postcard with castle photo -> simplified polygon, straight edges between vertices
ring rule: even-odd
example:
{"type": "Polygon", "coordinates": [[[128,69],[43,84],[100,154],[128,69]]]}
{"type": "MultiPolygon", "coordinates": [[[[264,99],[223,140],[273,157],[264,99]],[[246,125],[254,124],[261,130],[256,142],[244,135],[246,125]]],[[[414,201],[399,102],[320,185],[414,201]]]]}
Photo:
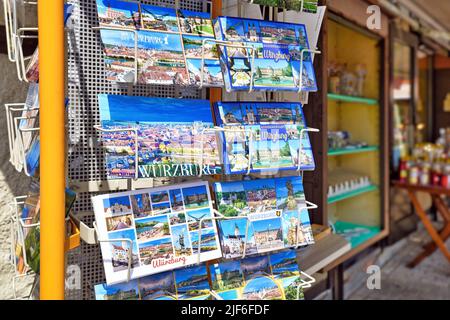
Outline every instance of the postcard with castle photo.
{"type": "Polygon", "coordinates": [[[135,2],[116,0],[96,0],[99,22],[101,27],[123,28],[128,29],[139,29],[141,25],[140,17],[139,4],[135,2]]]}
{"type": "Polygon", "coordinates": [[[244,282],[244,277],[242,271],[241,264],[241,260],[235,260],[233,261],[227,261],[221,262],[214,264],[210,264],[209,267],[211,277],[212,289],[218,292],[230,290],[239,288],[243,286],[244,282]]]}
{"type": "Polygon", "coordinates": [[[100,30],[100,33],[104,50],[104,60],[106,72],[106,79],[110,81],[119,82],[127,82],[129,83],[134,82],[136,75],[136,61],[135,34],[134,32],[123,30],[100,30]]]}
{"type": "Polygon", "coordinates": [[[213,213],[211,198],[207,182],[192,182],[183,184],[93,197],[94,209],[99,232],[99,238],[108,239],[110,242],[102,242],[101,246],[107,283],[112,284],[127,280],[130,256],[131,279],[137,278],[186,266],[197,263],[200,255],[200,261],[206,261],[221,257],[221,250],[217,228],[212,219],[213,213]]]}
{"type": "Polygon", "coordinates": [[[102,145],[105,149],[107,175],[109,179],[135,178],[137,169],[139,178],[171,177],[180,176],[198,176],[201,172],[205,175],[221,174],[222,169],[216,133],[210,130],[213,126],[210,104],[208,100],[194,100],[104,95],[99,95],[100,115],[103,128],[114,130],[114,132],[101,132],[102,145]],[[135,132],[132,130],[138,130],[138,163],[136,164],[135,132]]]}

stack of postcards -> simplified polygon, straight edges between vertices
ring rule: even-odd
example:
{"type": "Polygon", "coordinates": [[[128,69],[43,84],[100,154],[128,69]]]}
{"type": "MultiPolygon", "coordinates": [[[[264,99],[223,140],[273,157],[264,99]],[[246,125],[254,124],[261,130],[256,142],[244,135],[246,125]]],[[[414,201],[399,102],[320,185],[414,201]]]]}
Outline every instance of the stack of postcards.
{"type": "Polygon", "coordinates": [[[291,170],[314,170],[315,166],[312,149],[308,133],[301,130],[307,129],[301,103],[268,103],[246,102],[219,102],[214,106],[216,124],[225,130],[219,135],[221,139],[222,157],[224,165],[224,173],[229,174],[254,173],[261,172],[291,170]]]}
{"type": "Polygon", "coordinates": [[[225,87],[229,91],[243,91],[257,90],[280,91],[317,91],[317,85],[311,55],[305,51],[302,58],[302,50],[310,48],[305,25],[240,18],[218,17],[214,25],[217,40],[232,42],[235,46],[221,45],[221,58],[225,87]]]}
{"type": "Polygon", "coordinates": [[[220,174],[222,169],[217,143],[217,134],[212,130],[213,124],[209,100],[192,100],[165,98],[136,97],[100,94],[99,97],[100,115],[102,127],[101,139],[106,152],[107,177],[111,179],[173,177],[179,177],[220,174]],[[138,136],[136,146],[136,132],[138,136]]]}
{"type": "Polygon", "coordinates": [[[101,37],[104,46],[107,75],[107,79],[116,82],[136,82],[144,84],[179,85],[198,85],[203,73],[203,85],[208,86],[223,86],[223,81],[216,46],[211,42],[203,44],[204,40],[214,39],[214,32],[209,13],[188,11],[117,0],[97,0],[97,5],[101,37]]]}
{"type": "Polygon", "coordinates": [[[119,283],[127,280],[130,254],[131,249],[131,278],[134,279],[194,264],[200,261],[206,261],[219,258],[221,254],[216,224],[212,220],[214,214],[208,182],[195,182],[113,194],[100,195],[92,198],[98,230],[98,237],[110,242],[102,242],[101,246],[107,284],[119,283]]]}

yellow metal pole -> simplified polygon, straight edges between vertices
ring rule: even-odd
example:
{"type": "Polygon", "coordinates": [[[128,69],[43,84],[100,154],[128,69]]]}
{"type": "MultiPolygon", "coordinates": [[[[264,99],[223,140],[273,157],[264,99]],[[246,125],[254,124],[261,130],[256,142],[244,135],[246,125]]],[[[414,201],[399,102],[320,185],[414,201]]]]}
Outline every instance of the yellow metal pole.
{"type": "Polygon", "coordinates": [[[38,2],[39,50],[40,115],[40,186],[41,198],[40,219],[41,223],[40,238],[40,298],[44,300],[64,300],[65,258],[64,246],[65,242],[65,130],[64,91],[65,87],[64,80],[64,31],[63,0],[44,0],[38,2]]]}

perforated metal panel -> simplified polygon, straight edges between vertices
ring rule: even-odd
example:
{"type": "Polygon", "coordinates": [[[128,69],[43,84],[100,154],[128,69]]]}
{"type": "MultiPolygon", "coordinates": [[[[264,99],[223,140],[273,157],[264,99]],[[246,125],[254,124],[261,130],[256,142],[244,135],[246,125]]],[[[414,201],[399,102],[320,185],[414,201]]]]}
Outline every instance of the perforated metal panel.
{"type": "MultiPolygon", "coordinates": [[[[101,93],[125,95],[169,97],[201,98],[205,93],[194,88],[183,88],[172,86],[138,85],[116,84],[106,81],[105,65],[103,59],[103,54],[99,32],[91,28],[99,25],[95,0],[69,0],[68,2],[74,5],[73,17],[73,30],[68,32],[67,43],[68,54],[67,59],[68,66],[67,93],[69,99],[68,112],[68,172],[69,180],[82,182],[106,180],[106,174],[103,151],[97,143],[98,136],[93,127],[99,124],[99,113],[97,95],[101,93]]],[[[93,246],[82,243],[81,247],[68,253],[67,266],[74,265],[79,267],[81,272],[81,288],[66,288],[66,299],[94,299],[93,288],[95,284],[104,283],[105,279],[99,246],[93,246]]],[[[180,8],[195,11],[207,11],[209,7],[209,1],[203,0],[143,0],[142,3],[171,7],[175,7],[177,1],[180,8]]],[[[92,212],[91,197],[94,193],[79,193],[74,208],[75,213],[86,212],[92,212]]],[[[89,225],[92,225],[94,215],[88,214],[82,220],[89,225]]]]}

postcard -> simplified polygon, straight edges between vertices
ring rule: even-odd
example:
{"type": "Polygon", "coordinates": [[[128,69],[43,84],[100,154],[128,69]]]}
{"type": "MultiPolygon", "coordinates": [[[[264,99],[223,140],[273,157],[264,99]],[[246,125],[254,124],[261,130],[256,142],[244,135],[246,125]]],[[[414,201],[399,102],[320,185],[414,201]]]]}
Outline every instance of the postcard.
{"type": "Polygon", "coordinates": [[[172,271],[171,271],[140,278],[138,281],[138,286],[140,294],[140,298],[143,300],[176,300],[176,292],[174,275],[172,271]]]}
{"type": "Polygon", "coordinates": [[[242,296],[242,300],[285,300],[284,296],[284,292],[281,284],[271,277],[269,276],[259,276],[250,280],[245,283],[247,284],[243,287],[242,296]]]}
{"type": "MultiPolygon", "coordinates": [[[[208,100],[193,100],[105,95],[99,95],[100,115],[103,128],[117,130],[113,132],[102,132],[101,136],[106,155],[106,166],[108,179],[136,178],[136,172],[139,178],[171,177],[180,176],[198,176],[201,172],[205,175],[222,174],[222,166],[220,158],[216,132],[210,130],[213,126],[210,104],[208,100]],[[135,133],[137,129],[138,135],[138,146],[135,145],[135,133]],[[135,156],[138,149],[138,157],[135,156]]],[[[167,205],[160,205],[161,210],[167,210],[167,205]]]]}
{"type": "Polygon", "coordinates": [[[208,280],[207,267],[203,264],[197,266],[179,269],[174,271],[169,271],[143,277],[126,282],[113,285],[101,284],[94,286],[96,300],[205,300],[210,299],[210,288],[208,280]]]}
{"type": "Polygon", "coordinates": [[[115,30],[101,29],[100,34],[102,39],[104,51],[104,60],[106,71],[106,79],[110,81],[119,82],[124,82],[133,83],[136,77],[137,65],[136,51],[135,36],[134,32],[125,30],[115,30]]]}
{"type": "Polygon", "coordinates": [[[179,301],[180,300],[188,300],[197,299],[200,297],[206,298],[209,297],[210,288],[208,279],[208,275],[206,265],[203,264],[198,266],[180,269],[174,271],[175,281],[179,301]]]}
{"type": "MultiPolygon", "coordinates": [[[[23,119],[19,121],[19,129],[25,129],[34,128],[38,122],[39,108],[39,83],[30,83],[29,86],[25,103],[25,110],[23,111],[21,116],[23,119]]],[[[22,131],[22,146],[25,151],[29,150],[30,146],[32,143],[33,137],[37,134],[34,132],[22,131]]]]}
{"type": "Polygon", "coordinates": [[[296,258],[296,250],[288,250],[268,255],[246,258],[241,260],[227,261],[209,265],[209,272],[211,279],[211,289],[224,300],[296,300],[297,296],[297,289],[300,282],[299,277],[300,273],[296,258]]]}
{"type": "Polygon", "coordinates": [[[260,5],[268,6],[272,6],[289,10],[301,11],[302,7],[302,1],[303,3],[303,12],[316,13],[318,8],[318,0],[247,0],[247,2],[260,5]]]}
{"type": "Polygon", "coordinates": [[[149,84],[184,85],[188,84],[188,77],[181,39],[179,34],[164,33],[149,31],[140,31],[138,34],[138,79],[139,83],[149,84]]]}
{"type": "Polygon", "coordinates": [[[139,300],[139,292],[137,280],[133,280],[131,281],[109,286],[105,284],[99,284],[94,287],[96,300],[139,300]]]}
{"type": "Polygon", "coordinates": [[[177,19],[176,10],[172,8],[161,7],[140,3],[142,23],[142,28],[148,30],[153,30],[178,33],[179,31],[178,23],[177,19]]]}
{"type": "Polygon", "coordinates": [[[36,48],[26,68],[26,72],[25,76],[27,80],[31,83],[35,83],[39,82],[39,50],[40,49],[36,48]]]}
{"type": "Polygon", "coordinates": [[[283,177],[285,178],[250,180],[246,181],[215,183],[214,188],[218,210],[226,219],[218,219],[218,225],[223,257],[228,259],[242,257],[244,249],[247,256],[297,246],[303,246],[314,243],[301,177],[283,177]]]}
{"type": "Polygon", "coordinates": [[[310,55],[305,53],[302,62],[301,53],[303,49],[309,49],[309,44],[305,26],[301,24],[297,24],[249,19],[224,17],[218,17],[215,23],[216,39],[235,42],[241,48],[223,46],[220,57],[224,77],[224,81],[227,91],[243,90],[247,91],[251,88],[258,90],[309,91],[317,91],[315,75],[310,55]]]}
{"type": "Polygon", "coordinates": [[[139,4],[135,2],[116,0],[96,0],[98,15],[100,26],[135,29],[140,27],[140,21],[139,4]]]}
{"type": "Polygon", "coordinates": [[[200,254],[200,261],[206,261],[221,257],[221,249],[216,224],[212,222],[213,212],[211,199],[207,182],[193,182],[183,184],[97,196],[92,198],[96,220],[99,232],[99,238],[109,240],[101,243],[106,278],[109,285],[127,280],[129,261],[131,256],[131,278],[134,279],[196,264],[200,254]]]}
{"type": "Polygon", "coordinates": [[[227,174],[236,173],[246,173],[250,164],[250,172],[285,170],[298,170],[299,158],[301,162],[300,170],[314,170],[315,165],[308,133],[301,130],[307,128],[301,103],[270,103],[248,102],[219,102],[214,105],[216,124],[228,130],[219,134],[222,144],[224,168],[227,174]]]}

